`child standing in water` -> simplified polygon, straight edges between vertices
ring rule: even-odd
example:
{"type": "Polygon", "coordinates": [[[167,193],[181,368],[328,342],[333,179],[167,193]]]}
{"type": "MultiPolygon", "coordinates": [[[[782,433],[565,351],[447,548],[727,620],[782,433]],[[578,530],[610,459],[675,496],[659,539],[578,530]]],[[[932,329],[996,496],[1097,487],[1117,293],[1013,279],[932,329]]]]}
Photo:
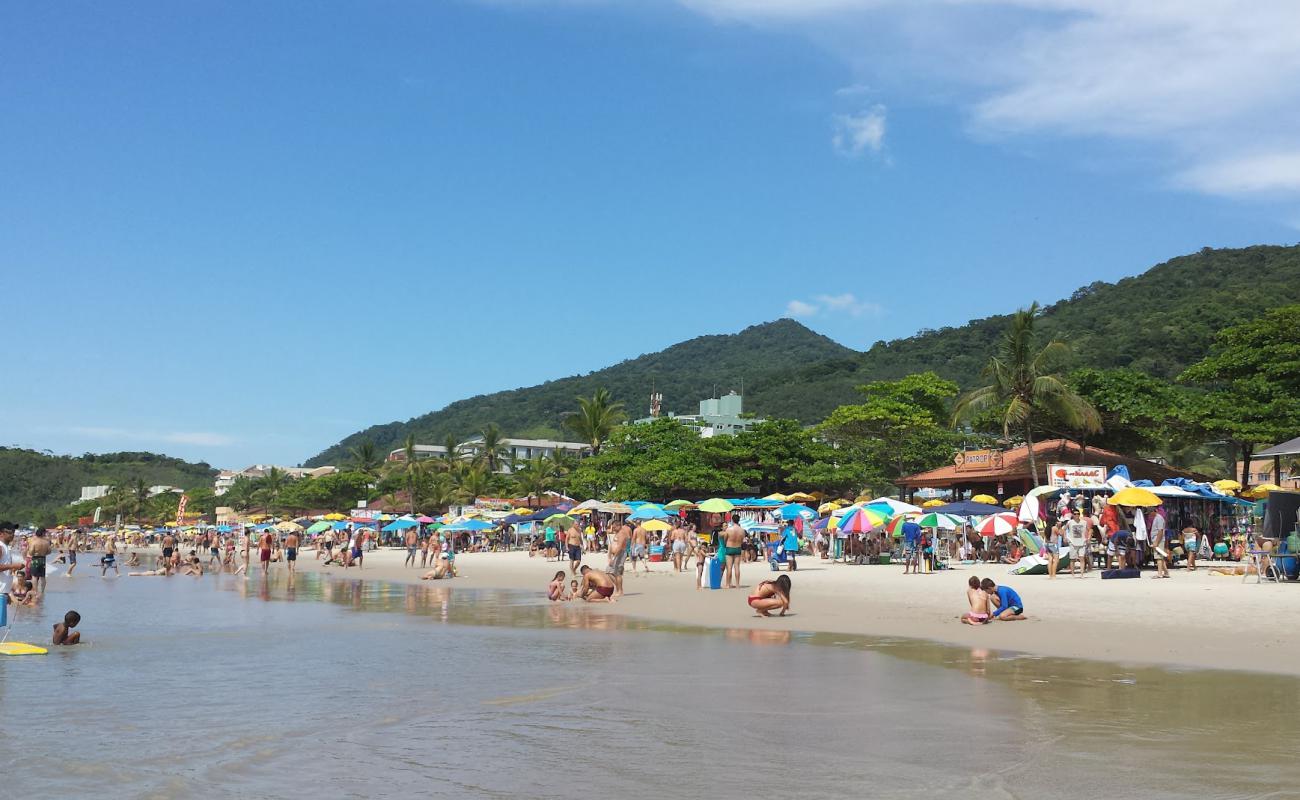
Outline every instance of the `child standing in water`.
{"type": "Polygon", "coordinates": [[[981,588],[981,580],[973,575],[968,581],[968,589],[966,594],[970,608],[960,619],[963,624],[978,625],[988,623],[990,618],[989,609],[989,595],[981,588]]]}

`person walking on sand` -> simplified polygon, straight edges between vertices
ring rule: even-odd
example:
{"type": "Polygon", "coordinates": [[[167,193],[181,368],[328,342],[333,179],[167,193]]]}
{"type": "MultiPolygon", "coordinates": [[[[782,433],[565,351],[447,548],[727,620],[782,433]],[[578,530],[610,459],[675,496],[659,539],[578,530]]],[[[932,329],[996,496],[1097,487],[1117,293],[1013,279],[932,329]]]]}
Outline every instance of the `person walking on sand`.
{"type": "Polygon", "coordinates": [[[77,559],[79,543],[76,531],[68,533],[66,537],[67,547],[67,559],[68,565],[65,576],[69,578],[72,577],[77,565],[77,559]]]}
{"type": "Polygon", "coordinates": [[[632,569],[634,574],[639,561],[641,563],[645,572],[649,572],[647,552],[647,532],[641,524],[638,524],[633,531],[632,535],[631,550],[630,556],[632,563],[632,569]]]}
{"type": "Polygon", "coordinates": [[[299,549],[299,538],[296,532],[290,532],[284,541],[285,555],[285,560],[287,565],[288,573],[291,577],[296,573],[296,562],[299,549]]]}
{"type": "Polygon", "coordinates": [[[176,538],[169,532],[163,535],[161,543],[161,549],[162,559],[168,567],[174,567],[176,550],[176,538]]]}
{"type": "Polygon", "coordinates": [[[1062,517],[1046,529],[1044,539],[1049,579],[1056,579],[1059,567],[1060,556],[1065,546],[1065,521],[1062,517]]]}
{"type": "Polygon", "coordinates": [[[609,543],[608,552],[609,573],[614,585],[614,597],[620,597],[623,593],[623,580],[625,565],[629,552],[632,529],[625,521],[619,524],[609,543]]]}
{"type": "Polygon", "coordinates": [[[1087,547],[1088,525],[1083,519],[1081,510],[1075,509],[1065,524],[1066,534],[1070,549],[1070,571],[1072,575],[1082,575],[1084,562],[1087,557],[1087,547]]]}
{"type": "Polygon", "coordinates": [[[575,520],[565,533],[565,541],[570,564],[569,568],[571,575],[576,575],[581,563],[583,552],[583,535],[575,520]]]}
{"type": "Polygon", "coordinates": [[[679,573],[684,570],[684,562],[686,554],[686,532],[683,528],[679,517],[675,523],[669,534],[669,539],[672,556],[672,561],[675,571],[679,573]]]}
{"type": "Polygon", "coordinates": [[[745,532],[740,523],[740,514],[732,514],[730,523],[723,532],[723,543],[719,550],[719,555],[725,555],[724,572],[724,588],[740,588],[740,564],[745,536],[745,532]]]}
{"type": "Polygon", "coordinates": [[[407,553],[403,566],[415,567],[415,558],[419,541],[418,530],[417,526],[408,529],[405,535],[405,542],[407,553]]]}
{"type": "Polygon", "coordinates": [[[265,578],[269,573],[270,560],[274,545],[274,538],[269,528],[264,532],[259,541],[259,557],[262,573],[265,578]]]}

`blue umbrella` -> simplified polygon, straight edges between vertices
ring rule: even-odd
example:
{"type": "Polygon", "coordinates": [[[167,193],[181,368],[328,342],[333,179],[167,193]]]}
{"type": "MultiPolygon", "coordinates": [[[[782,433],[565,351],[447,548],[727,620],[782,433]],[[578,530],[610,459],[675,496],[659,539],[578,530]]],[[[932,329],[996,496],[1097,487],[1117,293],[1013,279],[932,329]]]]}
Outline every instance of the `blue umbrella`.
{"type": "Polygon", "coordinates": [[[785,520],[791,520],[801,518],[806,520],[815,518],[818,514],[809,507],[799,504],[788,504],[780,507],[777,510],[778,515],[785,520]]]}
{"type": "Polygon", "coordinates": [[[411,519],[397,519],[380,529],[383,532],[390,532],[403,530],[411,528],[418,527],[419,523],[411,519]]]}
{"type": "Polygon", "coordinates": [[[653,519],[665,519],[671,516],[669,512],[665,511],[662,507],[652,503],[644,503],[636,508],[628,518],[635,521],[653,519]]]}

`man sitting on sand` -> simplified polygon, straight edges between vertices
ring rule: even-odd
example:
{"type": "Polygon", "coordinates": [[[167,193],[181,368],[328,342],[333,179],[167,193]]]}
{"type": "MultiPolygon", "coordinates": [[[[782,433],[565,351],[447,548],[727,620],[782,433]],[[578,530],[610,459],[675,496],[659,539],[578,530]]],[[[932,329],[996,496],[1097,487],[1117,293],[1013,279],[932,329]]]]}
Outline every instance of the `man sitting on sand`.
{"type": "Polygon", "coordinates": [[[588,602],[615,602],[613,598],[615,587],[615,581],[609,574],[597,571],[585,565],[580,568],[578,592],[577,596],[588,602]]]}
{"type": "Polygon", "coordinates": [[[69,646],[79,644],[81,632],[71,630],[80,623],[80,615],[74,610],[70,610],[65,615],[63,622],[54,625],[52,643],[56,645],[64,645],[69,646]]]}
{"type": "Polygon", "coordinates": [[[1025,619],[1023,602],[1018,594],[1008,586],[998,586],[990,578],[985,578],[981,583],[981,588],[988,596],[993,605],[992,618],[1004,621],[1013,621],[1025,619]]]}

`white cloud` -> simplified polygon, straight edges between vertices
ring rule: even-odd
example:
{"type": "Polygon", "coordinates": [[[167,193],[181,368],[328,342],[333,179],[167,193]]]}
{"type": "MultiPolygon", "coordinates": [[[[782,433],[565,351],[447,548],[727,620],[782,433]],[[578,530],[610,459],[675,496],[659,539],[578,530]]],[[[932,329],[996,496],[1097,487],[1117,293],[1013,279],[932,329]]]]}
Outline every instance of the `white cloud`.
{"type": "MultiPolygon", "coordinates": [[[[1139,145],[1167,170],[1177,185],[1212,194],[1300,193],[1300,3],[1295,0],[677,0],[682,5],[721,20],[788,29],[822,43],[874,86],[885,81],[965,110],[975,131],[990,137],[1047,134],[1139,145]]],[[[883,111],[877,124],[867,111],[836,117],[835,147],[848,155],[880,150],[885,132],[883,111]]]]}
{"type": "Polygon", "coordinates": [[[75,426],[68,429],[70,433],[98,439],[180,444],[220,447],[230,446],[236,442],[234,438],[218,433],[195,431],[175,431],[165,432],[94,426],[75,426]]]}
{"type": "Polygon", "coordinates": [[[856,157],[868,151],[874,154],[880,153],[883,147],[886,130],[886,107],[878,104],[868,110],[849,114],[837,114],[832,118],[834,131],[832,138],[832,143],[836,151],[842,155],[856,157]]]}
{"type": "Polygon", "coordinates": [[[829,310],[838,313],[846,313],[856,317],[868,314],[877,314],[883,309],[877,304],[872,302],[860,300],[851,292],[837,295],[820,295],[815,299],[829,310]]]}
{"type": "Polygon", "coordinates": [[[786,307],[786,314],[791,317],[797,318],[810,317],[815,315],[819,310],[818,306],[803,301],[797,300],[790,300],[786,307]]]}

